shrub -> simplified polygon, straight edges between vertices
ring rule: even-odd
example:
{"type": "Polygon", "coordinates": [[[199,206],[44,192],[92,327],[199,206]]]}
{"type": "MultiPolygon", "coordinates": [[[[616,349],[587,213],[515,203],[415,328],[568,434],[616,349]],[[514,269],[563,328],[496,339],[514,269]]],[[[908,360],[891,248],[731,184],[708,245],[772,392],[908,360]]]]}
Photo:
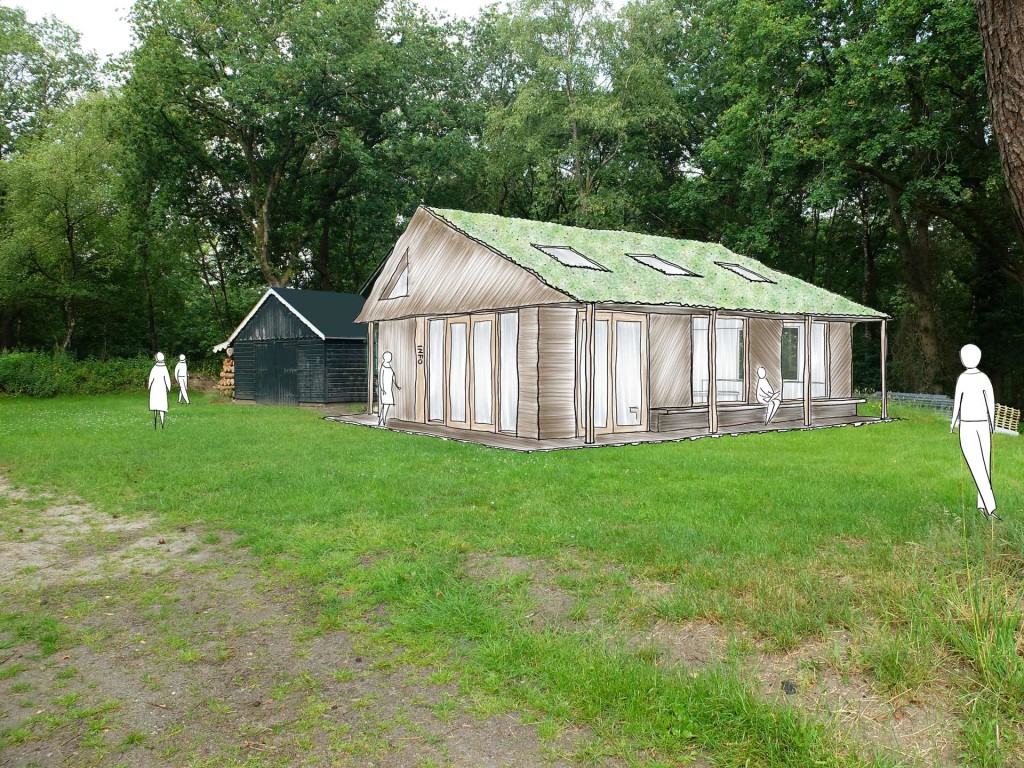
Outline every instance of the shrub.
{"type": "Polygon", "coordinates": [[[40,352],[13,351],[0,354],[0,393],[11,395],[25,395],[37,397],[49,397],[78,394],[101,394],[131,390],[144,389],[152,361],[149,357],[76,360],[73,356],[61,353],[51,354],[40,352]]]}

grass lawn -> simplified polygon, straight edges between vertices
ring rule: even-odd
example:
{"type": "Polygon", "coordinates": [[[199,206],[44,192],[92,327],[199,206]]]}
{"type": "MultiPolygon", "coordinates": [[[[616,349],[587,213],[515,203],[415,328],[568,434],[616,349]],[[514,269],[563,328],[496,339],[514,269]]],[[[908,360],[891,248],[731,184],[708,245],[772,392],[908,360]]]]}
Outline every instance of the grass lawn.
{"type": "Polygon", "coordinates": [[[947,693],[957,758],[970,765],[1014,765],[1024,757],[1024,584],[1024,439],[995,435],[993,472],[1003,522],[993,527],[976,514],[972,482],[944,418],[914,410],[893,409],[903,420],[893,424],[527,455],[322,421],[316,410],[242,406],[197,394],[191,407],[171,410],[166,431],[153,432],[143,396],[0,400],[0,471],[15,483],[73,493],[104,511],[150,510],[176,523],[231,530],[275,572],[316,589],[315,627],[366,627],[380,645],[455,670],[462,685],[557,723],[583,723],[606,741],[608,751],[645,765],[673,765],[694,752],[716,765],[805,766],[888,765],[892,760],[797,707],[761,694],[746,669],[757,654],[782,654],[842,634],[844,648],[825,663],[842,675],[863,678],[882,697],[910,705],[947,693]],[[651,648],[607,638],[692,623],[718,626],[731,638],[721,662],[696,671],[664,662],[651,648]],[[529,577],[474,578],[472,564],[482,557],[516,558],[550,574],[553,585],[572,599],[567,621],[539,625],[529,577]]]}

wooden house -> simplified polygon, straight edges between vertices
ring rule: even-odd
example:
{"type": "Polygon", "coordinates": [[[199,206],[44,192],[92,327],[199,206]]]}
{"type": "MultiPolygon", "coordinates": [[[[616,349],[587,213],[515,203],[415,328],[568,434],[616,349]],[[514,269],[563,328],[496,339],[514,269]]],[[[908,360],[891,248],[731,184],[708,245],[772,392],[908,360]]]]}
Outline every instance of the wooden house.
{"type": "MultiPolygon", "coordinates": [[[[377,371],[382,353],[390,350],[400,391],[388,426],[526,449],[678,438],[707,434],[843,424],[870,420],[858,415],[852,377],[852,333],[857,322],[882,324],[883,376],[886,315],[733,253],[720,245],[617,231],[600,231],[490,215],[420,207],[381,268],[357,321],[369,325],[378,345],[368,355],[377,371]],[[757,399],[757,368],[764,368],[769,386],[781,395],[781,407],[766,426],[766,406],[757,399]]],[[[372,412],[372,374],[367,395],[372,412]]]]}
{"type": "Polygon", "coordinates": [[[367,394],[367,328],[354,322],[363,305],[364,297],[357,295],[270,287],[227,340],[213,349],[220,352],[232,347],[234,362],[234,399],[265,404],[319,404],[361,401],[367,394]]]}

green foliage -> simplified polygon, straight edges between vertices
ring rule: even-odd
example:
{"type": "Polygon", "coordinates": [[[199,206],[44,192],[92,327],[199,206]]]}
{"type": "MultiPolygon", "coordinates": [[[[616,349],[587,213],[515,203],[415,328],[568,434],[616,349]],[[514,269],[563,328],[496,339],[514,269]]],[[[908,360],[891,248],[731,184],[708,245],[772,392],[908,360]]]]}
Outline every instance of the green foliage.
{"type": "Polygon", "coordinates": [[[12,351],[0,353],[0,393],[10,395],[23,395],[48,398],[64,395],[85,394],[94,395],[145,388],[146,379],[152,366],[152,359],[144,357],[131,359],[117,358],[102,360],[91,358],[76,360],[73,356],[58,352],[54,353],[12,351]]]}

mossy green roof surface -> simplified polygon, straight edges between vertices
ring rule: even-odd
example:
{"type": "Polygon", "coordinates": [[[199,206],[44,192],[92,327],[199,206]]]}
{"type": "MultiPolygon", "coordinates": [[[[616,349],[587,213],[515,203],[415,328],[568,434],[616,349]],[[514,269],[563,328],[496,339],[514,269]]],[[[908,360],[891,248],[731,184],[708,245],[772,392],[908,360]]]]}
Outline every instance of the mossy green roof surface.
{"type": "Polygon", "coordinates": [[[609,230],[596,230],[493,215],[429,207],[431,213],[528,270],[555,289],[580,302],[682,306],[758,312],[886,318],[885,314],[773,269],[753,259],[738,255],[718,244],[609,230]],[[568,267],[537,249],[533,245],[570,246],[605,270],[568,267]],[[667,275],[626,255],[653,254],[701,277],[667,275]],[[773,282],[752,282],[715,262],[734,263],[748,268],[773,282]]]}

